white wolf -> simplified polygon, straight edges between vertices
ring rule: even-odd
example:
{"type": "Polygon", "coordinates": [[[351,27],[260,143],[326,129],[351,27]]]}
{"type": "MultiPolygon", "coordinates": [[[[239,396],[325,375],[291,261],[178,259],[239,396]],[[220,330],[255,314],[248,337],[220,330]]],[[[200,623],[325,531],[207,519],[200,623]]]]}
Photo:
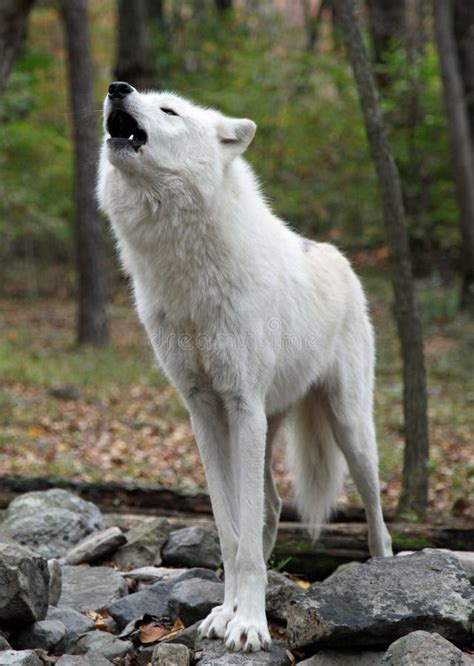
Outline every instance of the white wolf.
{"type": "Polygon", "coordinates": [[[131,276],[138,313],[162,368],[180,393],[188,409],[205,470],[221,544],[225,573],[225,599],[201,624],[201,635],[224,637],[228,649],[252,651],[269,648],[271,642],[265,614],[266,563],[275,542],[281,503],[271,475],[271,445],[284,422],[288,432],[289,457],[294,469],[297,505],[315,537],[334,504],[343,482],[347,462],[366,509],[371,556],[391,556],[391,541],[383,520],[379,496],[376,443],[372,413],[374,344],[363,291],[347,260],[331,245],[305,240],[274,215],[266,203],[253,172],[241,156],[253,138],[257,126],[251,120],[229,118],[216,111],[199,107],[176,95],[163,92],[140,93],[125,82],[111,84],[104,108],[106,134],[101,155],[98,189],[100,204],[111,220],[124,267],[131,276]]]}

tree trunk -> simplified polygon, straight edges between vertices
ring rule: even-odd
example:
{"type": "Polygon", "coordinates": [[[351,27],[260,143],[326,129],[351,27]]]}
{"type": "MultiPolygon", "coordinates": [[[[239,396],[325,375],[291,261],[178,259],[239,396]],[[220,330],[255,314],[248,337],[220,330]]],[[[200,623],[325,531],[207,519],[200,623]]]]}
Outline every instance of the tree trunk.
{"type": "Polygon", "coordinates": [[[165,24],[165,15],[164,0],[146,0],[146,14],[148,18],[152,20],[158,22],[159,26],[163,28],[165,24]]]}
{"type": "Polygon", "coordinates": [[[395,312],[400,340],[403,365],[405,441],[404,462],[401,497],[398,509],[399,515],[406,517],[421,517],[425,514],[427,503],[428,477],[427,467],[429,451],[428,442],[426,378],[421,325],[416,306],[408,241],[399,176],[385,131],[377,92],[366,52],[354,13],[352,0],[335,0],[334,6],[357,86],[371,152],[376,168],[382,201],[385,230],[390,253],[391,270],[395,301],[395,312]]]}
{"type": "Polygon", "coordinates": [[[231,9],[232,9],[232,0],[215,0],[215,6],[218,13],[224,13],[231,9]]]}
{"type": "Polygon", "coordinates": [[[330,0],[321,0],[316,14],[313,16],[311,9],[311,4],[310,0],[303,0],[303,16],[305,36],[306,48],[309,51],[313,51],[318,37],[319,29],[321,24],[324,11],[330,7],[330,0]]]}
{"type": "Polygon", "coordinates": [[[26,33],[27,23],[30,11],[34,3],[34,0],[0,0],[0,96],[2,95],[12,67],[18,55],[26,33]]]}
{"type": "Polygon", "coordinates": [[[374,57],[375,62],[380,63],[384,63],[385,55],[394,40],[399,41],[404,41],[406,25],[406,4],[405,0],[398,0],[395,2],[392,0],[367,0],[368,15],[370,32],[373,45],[374,57]]]}
{"type": "Polygon", "coordinates": [[[92,86],[92,70],[88,24],[88,7],[87,0],[61,0],[61,11],[64,23],[68,57],[70,100],[72,110],[75,151],[76,256],[77,260],[79,301],[78,314],[78,342],[99,345],[104,344],[107,340],[106,303],[103,261],[104,257],[99,214],[97,210],[95,193],[97,152],[97,125],[94,109],[92,86]]]}
{"type": "Polygon", "coordinates": [[[474,2],[471,0],[455,0],[454,9],[454,23],[460,70],[463,83],[469,123],[472,147],[474,153],[474,2]]]}
{"type": "Polygon", "coordinates": [[[449,134],[460,215],[460,224],[462,239],[462,283],[461,306],[474,312],[474,160],[468,119],[453,30],[453,6],[450,0],[434,0],[433,6],[434,16],[435,34],[439,56],[449,134]]]}
{"type": "MultiPolygon", "coordinates": [[[[404,41],[406,24],[405,19],[406,9],[405,0],[398,0],[395,2],[392,0],[367,0],[369,23],[369,27],[373,49],[373,56],[374,62],[378,65],[383,65],[386,61],[386,55],[391,46],[396,42],[400,42],[404,41]]],[[[376,75],[379,86],[383,87],[387,86],[390,82],[388,74],[384,72],[377,72],[376,75]]]]}
{"type": "Polygon", "coordinates": [[[115,76],[117,80],[125,81],[140,89],[156,87],[155,71],[150,46],[148,31],[148,21],[146,0],[136,0],[132,2],[128,0],[118,0],[118,22],[119,26],[118,33],[117,63],[115,70],[115,76]]]}

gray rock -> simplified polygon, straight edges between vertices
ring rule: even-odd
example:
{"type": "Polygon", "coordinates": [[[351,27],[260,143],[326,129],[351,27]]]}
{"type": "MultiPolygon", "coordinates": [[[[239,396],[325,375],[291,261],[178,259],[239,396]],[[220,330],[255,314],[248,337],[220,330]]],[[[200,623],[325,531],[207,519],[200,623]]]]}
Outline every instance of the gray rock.
{"type": "Polygon", "coordinates": [[[12,649],[10,644],[4,637],[4,636],[0,634],[0,652],[3,651],[12,649]]]}
{"type": "Polygon", "coordinates": [[[299,662],[299,666],[380,666],[382,659],[384,655],[384,651],[376,650],[371,651],[367,650],[323,650],[306,660],[299,662]]]}
{"type": "Polygon", "coordinates": [[[25,650],[21,651],[11,650],[0,652],[0,666],[43,666],[43,662],[37,654],[32,650],[25,650]]]}
{"type": "Polygon", "coordinates": [[[425,631],[419,630],[402,637],[390,645],[381,662],[382,666],[435,666],[445,665],[458,666],[472,664],[473,662],[456,647],[451,643],[437,633],[430,633],[425,631]]]}
{"type": "Polygon", "coordinates": [[[89,652],[97,653],[112,661],[117,658],[125,655],[133,649],[133,644],[129,641],[120,639],[109,633],[101,631],[94,631],[86,634],[76,642],[75,646],[71,650],[71,654],[85,654],[89,652]]]}
{"type": "Polygon", "coordinates": [[[85,634],[96,629],[95,623],[91,619],[72,609],[64,607],[54,607],[50,606],[46,618],[48,620],[59,621],[66,627],[66,634],[62,642],[58,647],[58,652],[66,652],[73,647],[77,640],[85,634]]]}
{"type": "MultiPolygon", "coordinates": [[[[198,639],[198,629],[201,622],[196,622],[196,623],[183,629],[176,635],[169,639],[163,639],[159,644],[177,644],[186,646],[189,650],[194,651],[197,639],[198,639]]],[[[136,653],[136,666],[148,666],[152,660],[155,645],[142,645],[136,653]]]]}
{"type": "Polygon", "coordinates": [[[217,569],[222,563],[222,558],[217,530],[196,526],[173,531],[170,535],[162,550],[162,555],[163,563],[170,566],[195,567],[201,567],[213,569],[217,569]]]}
{"type": "Polygon", "coordinates": [[[292,600],[300,594],[302,590],[288,578],[282,574],[270,570],[268,573],[268,579],[266,593],[266,608],[267,616],[273,620],[281,623],[286,624],[288,615],[288,608],[292,600]]]}
{"type": "Polygon", "coordinates": [[[0,543],[0,621],[9,622],[20,621],[24,623],[32,622],[43,619],[47,613],[49,589],[49,575],[47,561],[15,543],[0,543]]]}
{"type": "Polygon", "coordinates": [[[57,605],[58,602],[61,595],[62,587],[62,569],[60,564],[58,560],[54,559],[50,559],[48,562],[48,569],[50,577],[49,586],[49,600],[48,598],[49,605],[53,606],[57,605]]]}
{"type": "Polygon", "coordinates": [[[206,580],[202,580],[194,578],[177,583],[173,588],[168,604],[168,608],[171,619],[180,618],[185,626],[189,626],[198,621],[205,618],[212,610],[217,605],[222,604],[224,597],[224,584],[206,580]]]}
{"type": "Polygon", "coordinates": [[[80,612],[90,610],[95,611],[99,610],[128,593],[128,587],[122,576],[109,567],[93,567],[71,566],[63,566],[63,576],[62,593],[58,605],[60,607],[68,607],[80,612]]]}
{"type": "Polygon", "coordinates": [[[68,551],[64,557],[66,563],[72,565],[77,565],[83,563],[91,563],[104,558],[113,553],[121,546],[126,543],[127,539],[121,530],[117,527],[110,527],[104,530],[90,534],[68,551]]]}
{"type": "Polygon", "coordinates": [[[93,652],[90,652],[85,655],[71,655],[67,654],[62,656],[56,663],[55,666],[111,666],[112,662],[101,655],[93,652]]]}
{"type": "Polygon", "coordinates": [[[473,585],[474,583],[474,552],[452,551],[453,555],[458,558],[468,578],[473,585]]]}
{"type": "Polygon", "coordinates": [[[161,565],[161,549],[167,538],[171,528],[171,526],[166,518],[158,518],[145,524],[131,530],[126,535],[126,539],[127,543],[117,550],[114,556],[114,560],[117,566],[124,569],[141,567],[149,565],[161,565]]]}
{"type": "MultiPolygon", "coordinates": [[[[429,550],[432,552],[435,550],[442,552],[449,553],[456,557],[460,562],[468,578],[473,585],[474,583],[474,552],[466,551],[455,551],[447,549],[424,549],[425,550],[429,550]]],[[[397,553],[398,557],[412,554],[416,551],[401,551],[397,553]]]]}
{"type": "Polygon", "coordinates": [[[152,666],[189,666],[191,662],[191,654],[189,649],[185,645],[177,644],[159,644],[154,649],[151,662],[152,666]]]}
{"type": "Polygon", "coordinates": [[[165,567],[146,566],[128,571],[124,571],[118,572],[123,576],[138,581],[138,583],[152,583],[170,579],[174,577],[178,576],[187,571],[187,568],[173,568],[165,567]]]}
{"type": "Polygon", "coordinates": [[[169,639],[165,639],[161,642],[166,643],[179,644],[183,644],[191,650],[195,649],[196,642],[198,638],[198,633],[200,622],[199,621],[187,627],[186,627],[173,637],[169,639]]]}
{"type": "Polygon", "coordinates": [[[139,647],[135,654],[135,659],[134,666],[150,666],[152,658],[155,645],[144,645],[139,647]]]}
{"type": "Polygon", "coordinates": [[[31,649],[42,649],[48,651],[53,651],[64,641],[66,634],[66,628],[64,624],[57,620],[41,620],[29,625],[11,637],[11,642],[13,647],[18,650],[31,649]]]}
{"type": "Polygon", "coordinates": [[[218,582],[218,578],[214,572],[208,569],[202,569],[196,568],[191,569],[180,575],[170,580],[156,583],[139,592],[131,594],[108,605],[106,609],[122,629],[130,622],[142,618],[146,613],[157,617],[169,617],[168,603],[173,589],[176,584],[191,578],[196,578],[218,582]]]}
{"type": "Polygon", "coordinates": [[[287,645],[282,641],[273,641],[271,650],[267,652],[261,651],[250,655],[240,652],[228,652],[223,641],[219,640],[203,640],[198,643],[196,655],[196,666],[238,666],[242,665],[249,666],[291,666],[294,662],[290,656],[287,645]]]}
{"type": "Polygon", "coordinates": [[[85,501],[73,494],[61,489],[46,490],[24,494],[12,501],[8,508],[5,521],[3,526],[15,540],[48,559],[63,556],[73,546],[90,533],[105,528],[105,522],[98,508],[90,502],[85,501]]]}
{"type": "Polygon", "coordinates": [[[292,648],[313,644],[317,647],[347,645],[385,645],[414,629],[425,627],[438,632],[451,640],[462,643],[470,638],[470,622],[474,601],[474,592],[458,560],[450,554],[428,550],[403,557],[370,559],[366,564],[356,563],[337,572],[321,584],[316,584],[292,601],[288,613],[288,639],[292,648]]]}
{"type": "Polygon", "coordinates": [[[0,543],[17,543],[5,528],[4,529],[3,522],[6,511],[0,511],[0,514],[3,514],[0,518],[2,521],[0,524],[0,543]]]}

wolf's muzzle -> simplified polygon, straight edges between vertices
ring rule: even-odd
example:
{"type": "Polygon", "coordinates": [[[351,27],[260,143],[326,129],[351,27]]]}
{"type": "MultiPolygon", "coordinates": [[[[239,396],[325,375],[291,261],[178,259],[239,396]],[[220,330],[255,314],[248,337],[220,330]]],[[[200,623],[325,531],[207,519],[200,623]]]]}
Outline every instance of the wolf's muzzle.
{"type": "Polygon", "coordinates": [[[118,81],[110,84],[108,91],[108,97],[111,99],[121,99],[127,95],[133,92],[133,87],[127,83],[118,81]]]}

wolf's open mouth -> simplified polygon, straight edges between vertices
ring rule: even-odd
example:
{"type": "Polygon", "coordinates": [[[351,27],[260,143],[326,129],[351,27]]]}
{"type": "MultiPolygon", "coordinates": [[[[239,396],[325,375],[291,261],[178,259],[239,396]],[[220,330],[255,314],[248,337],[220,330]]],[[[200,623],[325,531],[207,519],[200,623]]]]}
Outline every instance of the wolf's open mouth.
{"type": "Polygon", "coordinates": [[[147,140],[147,135],[145,131],[139,127],[137,122],[133,116],[122,110],[113,110],[109,115],[107,119],[107,130],[113,139],[126,139],[136,152],[140,147],[146,144],[147,140]]]}

